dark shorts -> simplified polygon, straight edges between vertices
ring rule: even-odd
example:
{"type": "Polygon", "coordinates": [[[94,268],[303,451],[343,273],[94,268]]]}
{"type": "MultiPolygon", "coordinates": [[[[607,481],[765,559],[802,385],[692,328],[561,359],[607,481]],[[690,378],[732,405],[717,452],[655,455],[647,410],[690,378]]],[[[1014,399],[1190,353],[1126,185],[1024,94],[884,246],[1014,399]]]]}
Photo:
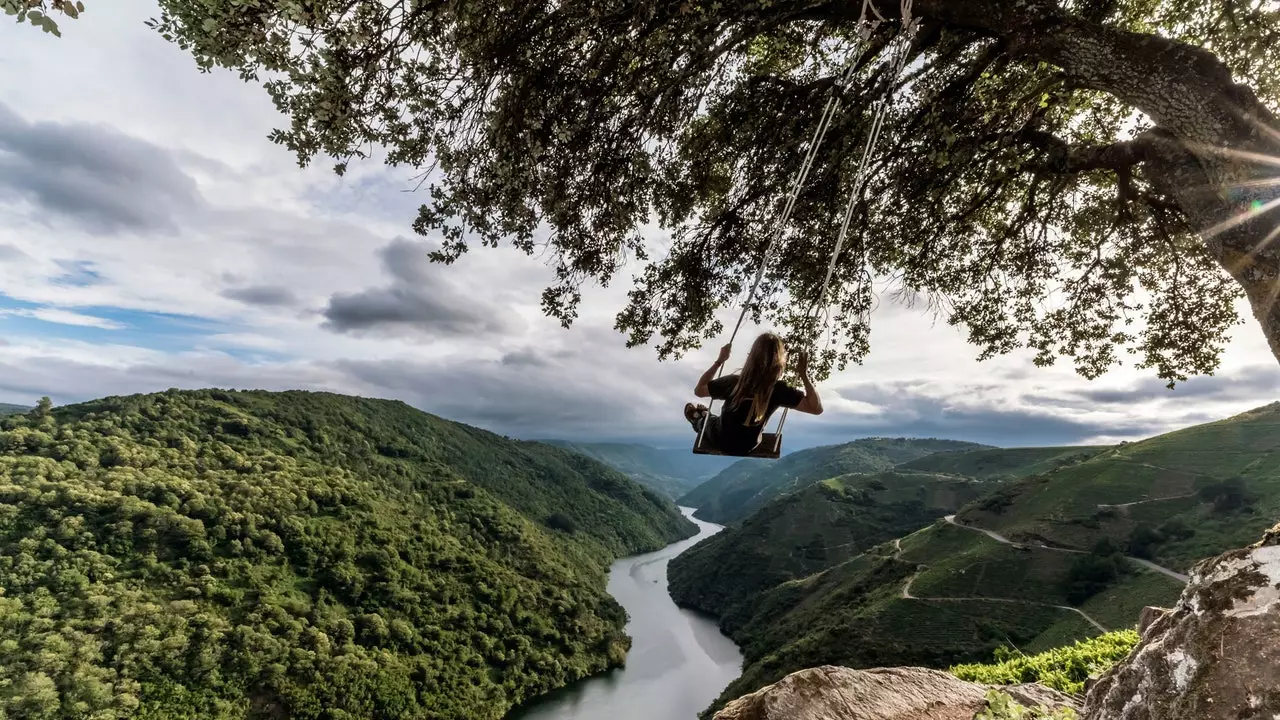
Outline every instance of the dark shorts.
{"type": "Polygon", "coordinates": [[[719,447],[720,429],[721,418],[719,416],[706,414],[689,422],[696,433],[702,432],[702,443],[704,446],[715,447],[719,447]],[[704,422],[708,422],[705,432],[702,431],[702,426],[704,422]]]}

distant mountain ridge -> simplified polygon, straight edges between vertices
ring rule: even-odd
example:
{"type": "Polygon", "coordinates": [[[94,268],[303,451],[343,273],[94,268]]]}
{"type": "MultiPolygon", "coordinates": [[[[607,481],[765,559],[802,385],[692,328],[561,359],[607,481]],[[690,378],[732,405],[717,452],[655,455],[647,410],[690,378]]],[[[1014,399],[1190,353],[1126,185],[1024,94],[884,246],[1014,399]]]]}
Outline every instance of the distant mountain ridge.
{"type": "Polygon", "coordinates": [[[976,450],[991,447],[974,443],[950,440],[898,438],[865,438],[842,444],[814,447],[792,453],[774,461],[755,460],[738,462],[678,499],[678,504],[698,509],[694,516],[706,521],[727,524],[744,519],[775,498],[825,479],[853,473],[867,473],[888,470],[900,464],[939,452],[976,450]]]}
{"type": "Polygon", "coordinates": [[[636,443],[593,443],[555,439],[539,441],[586,455],[617,469],[637,481],[675,500],[736,462],[736,458],[692,454],[690,449],[662,449],[636,443]]]}
{"type": "Polygon", "coordinates": [[[19,414],[28,412],[33,408],[30,406],[7,403],[0,403],[0,416],[19,414]]]}

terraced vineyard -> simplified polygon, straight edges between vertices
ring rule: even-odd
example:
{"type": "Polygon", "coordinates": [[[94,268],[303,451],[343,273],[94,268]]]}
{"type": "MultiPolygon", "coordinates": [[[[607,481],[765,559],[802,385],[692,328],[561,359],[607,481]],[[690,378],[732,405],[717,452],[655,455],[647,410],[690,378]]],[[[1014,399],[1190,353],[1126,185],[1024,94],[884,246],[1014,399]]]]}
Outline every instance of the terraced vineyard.
{"type": "Polygon", "coordinates": [[[1253,541],[1280,516],[1280,404],[1272,404],[1231,418],[1112,448],[1076,465],[1018,481],[984,501],[958,513],[959,521],[1000,532],[1015,540],[1038,541],[1085,551],[1104,537],[1127,551],[1183,573],[1200,559],[1253,541]]]}

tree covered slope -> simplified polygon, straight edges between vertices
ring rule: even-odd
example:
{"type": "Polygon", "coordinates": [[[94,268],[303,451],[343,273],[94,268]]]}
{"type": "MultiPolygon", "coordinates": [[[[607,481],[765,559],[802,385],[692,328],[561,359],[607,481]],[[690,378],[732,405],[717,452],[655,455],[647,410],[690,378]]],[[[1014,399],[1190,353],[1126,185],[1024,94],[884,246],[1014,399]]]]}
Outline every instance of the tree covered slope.
{"type": "Polygon", "coordinates": [[[28,412],[31,408],[28,406],[19,405],[7,403],[0,403],[0,416],[19,414],[28,412]]]}
{"type": "Polygon", "coordinates": [[[712,522],[726,524],[742,520],[775,498],[821,480],[851,473],[867,473],[887,470],[898,464],[939,452],[977,449],[985,446],[960,441],[925,439],[867,438],[839,445],[811,448],[793,453],[775,461],[745,461],[739,462],[679,499],[679,504],[697,508],[696,518],[712,522]]]}
{"type": "Polygon", "coordinates": [[[950,474],[984,479],[1007,478],[1018,478],[1049,471],[1081,462],[1109,449],[1108,446],[1070,446],[1066,447],[994,448],[954,452],[939,452],[900,464],[901,469],[950,474]]]}
{"type": "Polygon", "coordinates": [[[802,668],[831,664],[857,668],[914,665],[944,669],[954,664],[988,661],[999,647],[1012,644],[1027,652],[1041,652],[1113,630],[1133,628],[1144,604],[1168,604],[1177,599],[1182,585],[1162,575],[1124,561],[1113,552],[1075,555],[1042,548],[1016,548],[941,520],[933,525],[807,577],[785,582],[732,607],[721,619],[721,627],[741,646],[745,657],[743,675],[724,691],[713,708],[802,668]]]}
{"type": "Polygon", "coordinates": [[[925,473],[888,471],[881,473],[843,476],[818,482],[773,501],[738,524],[716,534],[673,559],[668,568],[670,596],[680,605],[719,615],[730,613],[734,607],[781,583],[816,573],[927,525],[987,491],[993,484],[971,479],[925,473]]]}
{"type": "Polygon", "coordinates": [[[1106,450],[1085,462],[1028,478],[1007,487],[994,496],[959,513],[959,520],[1025,540],[1085,550],[1104,538],[1137,555],[1183,572],[1198,560],[1251,542],[1280,517],[1280,404],[1272,404],[1220,421],[1196,426],[1106,450]]]}
{"type": "Polygon", "coordinates": [[[620,471],[640,483],[674,500],[681,497],[697,486],[734,463],[735,458],[701,455],[695,455],[688,449],[661,449],[639,444],[621,443],[583,443],[560,440],[548,440],[544,442],[571,450],[595,459],[620,471]]]}
{"type": "Polygon", "coordinates": [[[107,399],[4,420],[0,434],[0,709],[14,718],[257,718],[498,718],[518,702],[622,661],[627,646],[622,609],[604,591],[605,569],[617,555],[651,550],[696,531],[669,502],[592,459],[545,445],[516,442],[424,414],[400,403],[314,393],[174,392],[107,399]]]}

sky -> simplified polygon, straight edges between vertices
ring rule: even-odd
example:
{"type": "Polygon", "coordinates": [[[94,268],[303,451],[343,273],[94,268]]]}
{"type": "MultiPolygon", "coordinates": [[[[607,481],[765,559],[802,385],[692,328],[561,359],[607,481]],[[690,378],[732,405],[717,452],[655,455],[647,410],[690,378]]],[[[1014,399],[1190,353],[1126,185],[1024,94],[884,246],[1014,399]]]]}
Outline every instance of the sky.
{"type": "MultiPolygon", "coordinates": [[[[612,326],[638,267],[630,265],[608,289],[587,286],[579,319],[569,331],[540,313],[539,292],[554,278],[551,266],[513,249],[475,249],[450,268],[431,264],[425,257],[437,239],[414,235],[410,226],[425,195],[413,190],[415,171],[367,161],[338,178],[324,160],[300,169],[293,154],[267,140],[271,130],[287,125],[261,88],[222,70],[201,74],[191,57],[143,25],[158,12],[151,1],[94,2],[79,20],[62,19],[63,38],[0,19],[0,402],[33,403],[44,395],[60,405],[110,395],[203,387],[318,390],[402,400],[422,410],[513,437],[635,442],[678,448],[693,441],[680,409],[726,336],[677,361],[660,362],[653,348],[630,348],[612,326]]],[[[1193,379],[1170,392],[1151,372],[1122,367],[1093,382],[1077,376],[1068,363],[1037,369],[1025,351],[981,362],[958,330],[921,311],[896,305],[885,298],[873,316],[871,356],[822,383],[823,416],[790,415],[785,430],[788,449],[880,436],[945,437],[1006,446],[1111,442],[1136,439],[1241,412],[1274,400],[1280,387],[1280,368],[1245,308],[1216,376],[1193,379]]],[[[740,364],[750,343],[740,340],[730,367],[740,364]]],[[[736,308],[722,311],[732,328],[736,308]]]]}

